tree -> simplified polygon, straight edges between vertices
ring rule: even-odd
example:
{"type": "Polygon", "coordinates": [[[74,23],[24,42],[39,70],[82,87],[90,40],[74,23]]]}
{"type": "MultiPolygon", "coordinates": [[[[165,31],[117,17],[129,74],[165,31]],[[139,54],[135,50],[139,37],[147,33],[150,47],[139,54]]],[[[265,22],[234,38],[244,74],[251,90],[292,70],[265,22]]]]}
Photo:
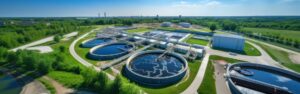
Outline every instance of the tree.
{"type": "Polygon", "coordinates": [[[295,48],[299,48],[299,41],[298,40],[294,40],[294,46],[295,48]]]}
{"type": "Polygon", "coordinates": [[[58,43],[59,41],[60,43],[61,37],[60,35],[59,35],[55,35],[54,37],[54,41],[58,43]]]}
{"type": "Polygon", "coordinates": [[[8,53],[6,48],[0,46],[0,62],[6,62],[7,53],[8,53]]]}
{"type": "Polygon", "coordinates": [[[111,87],[111,92],[109,93],[114,94],[120,94],[120,89],[122,85],[122,79],[120,75],[118,75],[115,79],[111,87]]]}
{"type": "Polygon", "coordinates": [[[66,47],[64,46],[59,46],[60,52],[65,52],[66,47]]]}
{"type": "Polygon", "coordinates": [[[215,24],[211,24],[213,25],[210,25],[210,29],[213,33],[217,28],[215,24]]]}
{"type": "Polygon", "coordinates": [[[136,86],[134,84],[128,83],[126,84],[125,84],[121,87],[120,94],[141,94],[140,89],[136,86]]]}
{"type": "Polygon", "coordinates": [[[97,80],[95,81],[97,81],[95,85],[94,85],[99,92],[100,93],[108,93],[103,91],[107,91],[108,87],[108,84],[109,80],[107,76],[104,72],[103,73],[102,71],[98,73],[97,76],[97,80]]]}

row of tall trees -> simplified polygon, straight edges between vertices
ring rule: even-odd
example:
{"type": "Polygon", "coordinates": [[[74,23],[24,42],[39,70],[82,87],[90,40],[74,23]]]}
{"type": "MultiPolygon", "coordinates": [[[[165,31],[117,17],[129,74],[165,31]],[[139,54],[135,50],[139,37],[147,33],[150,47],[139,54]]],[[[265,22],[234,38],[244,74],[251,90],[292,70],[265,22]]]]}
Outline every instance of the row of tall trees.
{"type": "Polygon", "coordinates": [[[250,37],[257,39],[263,40],[266,41],[273,42],[288,46],[300,49],[300,41],[298,39],[294,39],[287,37],[282,36],[277,34],[260,34],[256,33],[243,30],[238,30],[240,31],[234,31],[239,33],[247,36],[250,37]]]}

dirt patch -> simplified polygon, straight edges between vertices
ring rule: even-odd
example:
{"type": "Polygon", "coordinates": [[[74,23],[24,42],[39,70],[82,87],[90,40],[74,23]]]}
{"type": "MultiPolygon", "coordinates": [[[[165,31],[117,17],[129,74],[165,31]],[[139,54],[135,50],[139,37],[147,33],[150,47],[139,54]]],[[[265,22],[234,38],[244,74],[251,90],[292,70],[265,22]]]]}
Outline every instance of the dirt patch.
{"type": "Polygon", "coordinates": [[[289,57],[293,63],[300,64],[300,55],[298,54],[289,54],[289,57]]]}

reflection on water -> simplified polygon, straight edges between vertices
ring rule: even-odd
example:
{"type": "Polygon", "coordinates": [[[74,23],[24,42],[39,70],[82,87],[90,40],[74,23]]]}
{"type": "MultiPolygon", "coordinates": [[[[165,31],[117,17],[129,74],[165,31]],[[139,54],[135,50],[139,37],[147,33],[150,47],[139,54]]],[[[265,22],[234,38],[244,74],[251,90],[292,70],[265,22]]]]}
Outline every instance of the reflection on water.
{"type": "Polygon", "coordinates": [[[291,91],[295,94],[300,94],[300,82],[298,81],[285,76],[270,72],[256,69],[248,68],[247,69],[254,72],[254,75],[252,76],[244,76],[246,77],[254,79],[260,81],[270,84],[271,84],[285,88],[286,88],[291,91]]]}
{"type": "Polygon", "coordinates": [[[19,94],[19,93],[21,90],[22,89],[12,77],[4,74],[0,72],[0,94],[19,94]]]}

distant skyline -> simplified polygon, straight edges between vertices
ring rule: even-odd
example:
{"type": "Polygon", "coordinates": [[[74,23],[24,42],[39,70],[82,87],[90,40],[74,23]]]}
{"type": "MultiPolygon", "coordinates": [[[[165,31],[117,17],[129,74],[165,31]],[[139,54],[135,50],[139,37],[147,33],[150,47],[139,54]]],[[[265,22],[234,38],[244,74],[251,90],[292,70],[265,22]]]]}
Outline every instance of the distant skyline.
{"type": "Polygon", "coordinates": [[[108,16],[156,16],[157,14],[160,16],[176,16],[180,15],[185,16],[300,16],[300,0],[0,0],[0,17],[97,17],[100,12],[100,16],[104,16],[104,12],[106,12],[108,16]]]}

